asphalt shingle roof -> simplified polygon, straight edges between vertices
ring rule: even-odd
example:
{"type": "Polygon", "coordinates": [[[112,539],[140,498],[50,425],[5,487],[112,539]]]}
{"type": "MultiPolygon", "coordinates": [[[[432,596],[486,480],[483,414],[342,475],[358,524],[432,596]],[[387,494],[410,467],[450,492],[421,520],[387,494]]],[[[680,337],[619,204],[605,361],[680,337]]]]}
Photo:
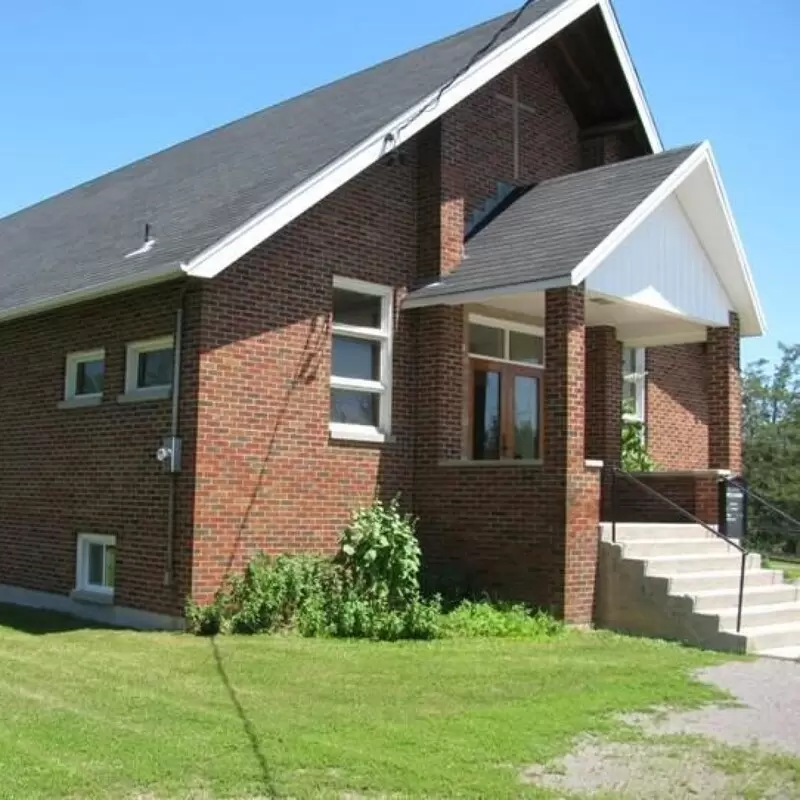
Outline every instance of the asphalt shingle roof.
{"type": "MultiPolygon", "coordinates": [[[[180,263],[188,261],[424,98],[457,73],[508,19],[506,15],[262,111],[148,157],[23,210],[0,220],[0,313],[119,281],[134,280],[172,268],[178,276],[180,263]],[[126,259],[125,255],[142,245],[145,222],[150,224],[157,243],[149,253],[126,259]]],[[[498,44],[561,4],[562,0],[537,0],[498,44]]]]}
{"type": "Polygon", "coordinates": [[[458,269],[439,282],[419,289],[409,295],[409,300],[432,298],[566,277],[588,255],[700,146],[693,145],[652,155],[645,156],[545,181],[527,191],[476,232],[466,243],[464,260],[458,269]]]}

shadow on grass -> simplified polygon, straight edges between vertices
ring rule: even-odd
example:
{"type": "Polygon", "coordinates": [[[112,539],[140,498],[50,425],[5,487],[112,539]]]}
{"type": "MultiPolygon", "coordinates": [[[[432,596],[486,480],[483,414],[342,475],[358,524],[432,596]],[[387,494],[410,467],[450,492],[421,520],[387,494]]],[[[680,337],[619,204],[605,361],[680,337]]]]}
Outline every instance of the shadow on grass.
{"type": "Polygon", "coordinates": [[[261,791],[269,798],[280,797],[272,771],[262,750],[259,738],[254,726],[241,703],[227,673],[217,641],[216,637],[210,637],[209,641],[211,645],[217,671],[240,721],[258,767],[261,774],[261,791]]]}
{"type": "Polygon", "coordinates": [[[48,610],[4,604],[0,604],[0,627],[7,627],[27,634],[36,635],[71,632],[80,630],[109,628],[109,626],[89,620],[76,617],[71,615],[48,610]]]}

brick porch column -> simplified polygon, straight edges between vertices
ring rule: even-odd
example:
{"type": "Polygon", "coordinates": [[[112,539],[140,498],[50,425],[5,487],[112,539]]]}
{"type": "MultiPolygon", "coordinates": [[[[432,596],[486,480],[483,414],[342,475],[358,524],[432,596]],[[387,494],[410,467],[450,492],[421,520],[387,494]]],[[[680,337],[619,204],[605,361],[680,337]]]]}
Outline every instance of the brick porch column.
{"type": "MultiPolygon", "coordinates": [[[[601,460],[608,466],[618,466],[621,460],[622,412],[622,344],[618,341],[615,328],[608,326],[599,326],[586,329],[586,385],[585,390],[586,436],[586,458],[601,460]]],[[[610,480],[606,473],[603,482],[601,519],[610,519],[610,480]]]]}
{"type": "Polygon", "coordinates": [[[597,527],[599,519],[599,475],[585,468],[585,398],[586,340],[584,290],[581,286],[546,291],[544,415],[544,473],[549,486],[550,505],[546,512],[551,525],[553,564],[550,591],[556,609],[570,623],[588,623],[592,620],[597,552],[597,527]]]}
{"type": "Polygon", "coordinates": [[[737,474],[742,468],[742,433],[740,358],[740,329],[738,315],[731,312],[728,327],[708,328],[707,335],[709,449],[709,468],[731,470],[737,474]]]}

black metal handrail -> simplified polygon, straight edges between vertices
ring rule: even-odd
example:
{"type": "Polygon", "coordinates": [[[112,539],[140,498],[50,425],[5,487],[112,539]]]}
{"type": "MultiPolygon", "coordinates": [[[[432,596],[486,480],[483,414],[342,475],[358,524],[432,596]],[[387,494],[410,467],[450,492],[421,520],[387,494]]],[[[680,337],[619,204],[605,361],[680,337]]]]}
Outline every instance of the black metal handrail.
{"type": "Polygon", "coordinates": [[[765,498],[747,485],[741,477],[737,476],[732,476],[724,479],[727,483],[732,484],[745,493],[748,497],[756,500],[768,509],[784,519],[800,531],[800,521],[790,515],[765,498]]]}
{"type": "Polygon", "coordinates": [[[611,473],[611,489],[612,543],[617,544],[617,496],[616,481],[620,476],[657,499],[691,522],[700,526],[735,549],[741,553],[741,563],[737,612],[736,633],[741,632],[744,590],[747,559],[749,552],[736,541],[730,538],[679,505],[630,473],[612,465],[605,468],[611,473]]]}

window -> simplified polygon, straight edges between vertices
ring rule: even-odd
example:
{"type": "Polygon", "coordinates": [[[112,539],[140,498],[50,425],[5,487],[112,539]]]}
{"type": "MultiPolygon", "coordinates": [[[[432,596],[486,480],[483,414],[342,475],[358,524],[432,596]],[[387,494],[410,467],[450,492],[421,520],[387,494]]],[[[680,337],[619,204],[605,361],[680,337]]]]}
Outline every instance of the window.
{"type": "Polygon", "coordinates": [[[171,389],[173,377],[174,345],[172,335],[155,339],[129,344],[127,348],[126,365],[126,380],[125,387],[126,395],[134,397],[167,397],[171,389]]]}
{"type": "Polygon", "coordinates": [[[334,278],[332,338],[330,426],[331,435],[337,438],[347,438],[365,441],[383,441],[390,431],[391,413],[392,322],[392,288],[343,278],[334,278]]]}
{"type": "Polygon", "coordinates": [[[623,347],[623,407],[625,411],[624,416],[628,419],[641,422],[645,422],[645,390],[646,382],[645,359],[645,348],[623,347]]]}
{"type": "Polygon", "coordinates": [[[66,358],[64,401],[76,404],[87,404],[98,403],[102,400],[105,362],[105,352],[102,348],[97,350],[71,353],[66,358]]]}
{"type": "Polygon", "coordinates": [[[468,332],[468,351],[470,355],[470,458],[474,460],[538,460],[541,456],[541,411],[544,352],[543,333],[540,328],[470,315],[468,332]]]}
{"type": "Polygon", "coordinates": [[[78,539],[76,574],[76,589],[80,591],[113,596],[115,581],[116,555],[116,542],[114,536],[91,534],[79,534],[78,539]]]}

